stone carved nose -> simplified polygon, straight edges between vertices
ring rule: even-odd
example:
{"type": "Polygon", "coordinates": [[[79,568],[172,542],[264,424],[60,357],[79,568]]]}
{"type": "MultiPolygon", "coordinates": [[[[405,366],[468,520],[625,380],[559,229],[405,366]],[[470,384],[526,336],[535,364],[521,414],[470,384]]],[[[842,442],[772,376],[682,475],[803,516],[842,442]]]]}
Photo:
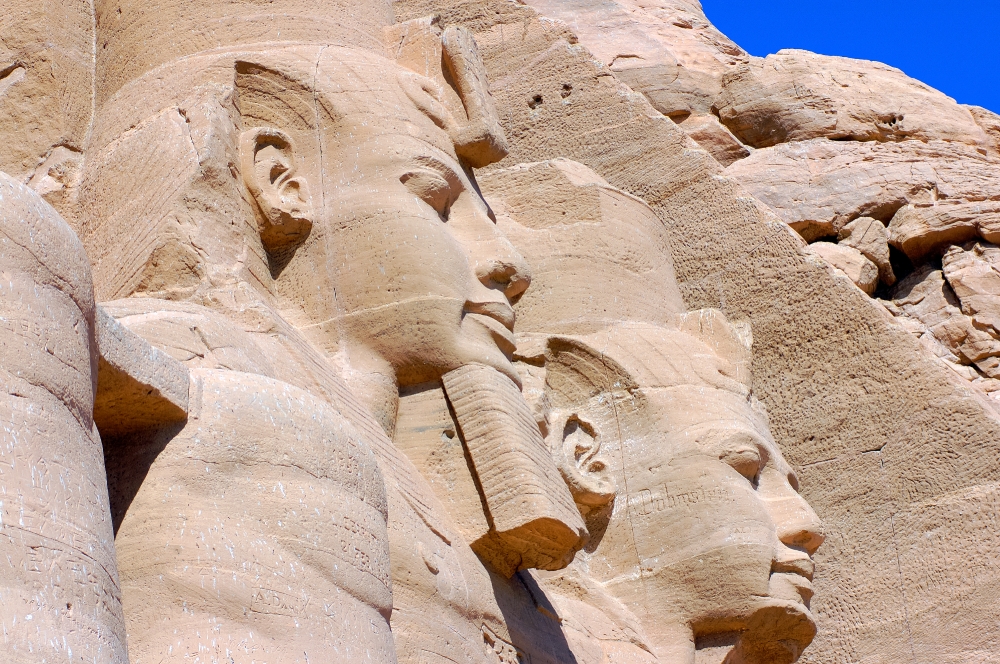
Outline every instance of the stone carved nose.
{"type": "Polygon", "coordinates": [[[777,525],[777,535],[780,541],[787,546],[806,551],[811,557],[821,545],[825,539],[823,523],[815,512],[801,496],[796,493],[793,498],[788,499],[788,503],[782,511],[784,518],[779,519],[777,525]]]}
{"type": "Polygon", "coordinates": [[[515,303],[531,284],[530,268],[524,258],[499,231],[494,230],[493,237],[481,247],[484,255],[476,262],[476,277],[488,288],[502,291],[509,302],[515,303]]]}

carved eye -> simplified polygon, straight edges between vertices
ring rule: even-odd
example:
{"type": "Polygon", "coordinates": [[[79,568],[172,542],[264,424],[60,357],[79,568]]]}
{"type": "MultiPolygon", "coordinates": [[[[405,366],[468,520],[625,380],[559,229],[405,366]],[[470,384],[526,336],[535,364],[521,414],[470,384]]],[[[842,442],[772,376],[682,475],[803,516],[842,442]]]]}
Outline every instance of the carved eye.
{"type": "Polygon", "coordinates": [[[447,220],[452,202],[453,190],[452,185],[441,174],[425,169],[414,169],[401,176],[400,180],[410,191],[436,210],[443,220],[447,220]]]}
{"type": "Polygon", "coordinates": [[[762,463],[761,455],[758,449],[754,446],[744,444],[725,450],[720,456],[720,460],[729,465],[749,481],[756,487],[762,463]]]}

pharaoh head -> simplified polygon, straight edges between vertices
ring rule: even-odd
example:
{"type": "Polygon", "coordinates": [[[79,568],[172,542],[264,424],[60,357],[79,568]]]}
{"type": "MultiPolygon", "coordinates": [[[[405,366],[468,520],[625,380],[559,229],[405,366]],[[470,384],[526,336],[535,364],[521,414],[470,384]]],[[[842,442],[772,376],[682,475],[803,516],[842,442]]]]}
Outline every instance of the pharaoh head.
{"type": "Polygon", "coordinates": [[[719,662],[793,662],[816,633],[809,607],[814,567],[811,557],[823,540],[819,519],[798,492],[797,479],[770,432],[766,411],[751,391],[749,327],[729,323],[719,311],[683,312],[660,220],[641,201],[615,189],[580,164],[556,161],[517,167],[492,174],[483,183],[488,194],[495,194],[505,232],[532,262],[537,284],[517,306],[529,330],[519,329],[519,365],[540,426],[593,536],[579,563],[638,616],[660,661],[694,662],[696,648],[719,647],[719,662]],[[541,207],[522,204],[544,188],[541,207]],[[594,279],[594,273],[609,275],[607,282],[594,279]]]}
{"type": "MultiPolygon", "coordinates": [[[[471,37],[455,28],[443,32],[428,21],[424,27],[437,57],[437,81],[368,51],[336,46],[287,46],[195,56],[186,61],[169,105],[99,151],[84,185],[85,208],[91,211],[83,235],[95,249],[98,278],[109,298],[144,292],[162,297],[202,300],[224,299],[246,289],[287,317],[318,346],[340,362],[387,428],[391,428],[397,386],[432,380],[469,362],[491,366],[517,381],[512,364],[514,303],[530,282],[526,263],[497,230],[494,217],[479,192],[472,169],[503,157],[504,149],[471,37]],[[177,141],[158,153],[177,162],[163,168],[155,187],[172,200],[158,201],[157,217],[138,215],[150,228],[121,240],[123,225],[134,221],[137,204],[106,201],[110,180],[149,150],[127,144],[142,135],[144,123],[160,124],[148,136],[160,144],[173,133],[177,141]]],[[[152,84],[141,79],[124,87],[110,103],[120,111],[106,114],[97,134],[115,135],[152,84]]]]}
{"type": "Polygon", "coordinates": [[[797,492],[797,478],[769,432],[766,412],[746,387],[746,347],[719,312],[703,311],[683,317],[680,330],[648,325],[619,325],[585,337],[549,337],[545,346],[544,417],[548,420],[550,445],[581,488],[594,541],[585,555],[588,571],[638,614],[662,658],[678,662],[685,653],[693,656],[696,641],[737,645],[743,662],[793,662],[816,632],[809,608],[814,567],[811,557],[823,540],[818,518],[797,492]],[[594,509],[600,496],[609,494],[609,486],[618,491],[603,512],[594,509]]]}
{"type": "MultiPolygon", "coordinates": [[[[316,130],[296,131],[282,111],[264,107],[278,99],[274,89],[291,89],[286,68],[237,61],[237,87],[243,120],[251,126],[242,133],[243,176],[258,208],[264,237],[276,237],[271,262],[293,261],[277,276],[279,289],[286,288],[302,306],[312,338],[331,351],[336,343],[351,367],[384,375],[392,383],[405,385],[431,380],[470,362],[491,366],[515,379],[511,363],[514,315],[511,305],[529,284],[524,260],[497,231],[491,212],[479,194],[470,165],[453,139],[455,119],[438,99],[437,83],[376,57],[327,48],[317,59],[315,91],[316,130]],[[302,240],[301,256],[289,257],[302,240]],[[298,239],[309,227],[314,238],[298,239]]],[[[312,110],[313,94],[299,96],[306,113],[312,110]]]]}

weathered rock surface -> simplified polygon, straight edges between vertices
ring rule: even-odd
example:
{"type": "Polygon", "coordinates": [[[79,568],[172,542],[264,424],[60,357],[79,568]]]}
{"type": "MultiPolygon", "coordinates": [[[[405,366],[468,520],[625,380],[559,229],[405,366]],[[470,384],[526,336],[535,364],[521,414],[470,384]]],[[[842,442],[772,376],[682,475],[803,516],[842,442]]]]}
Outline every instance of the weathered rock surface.
{"type": "Polygon", "coordinates": [[[745,143],[759,149],[787,142],[824,138],[857,141],[943,140],[960,142],[986,150],[987,138],[968,110],[937,90],[907,76],[897,69],[876,62],[821,55],[801,50],[782,50],[765,58],[754,58],[731,69],[723,79],[723,91],[717,103],[719,118],[745,143]]]}
{"type": "Polygon", "coordinates": [[[994,156],[1000,157],[1000,115],[989,110],[978,106],[965,106],[972,115],[977,124],[982,128],[985,133],[991,149],[994,156]]]}
{"type": "Polygon", "coordinates": [[[847,245],[840,245],[828,242],[818,242],[810,245],[810,249],[848,277],[856,286],[869,295],[873,293],[878,283],[879,273],[877,266],[857,249],[847,245]]]}
{"type": "Polygon", "coordinates": [[[942,270],[952,289],[960,301],[963,313],[971,317],[977,328],[988,331],[995,336],[1000,336],[1000,251],[1000,247],[983,242],[974,242],[961,246],[952,246],[942,256],[942,270]]]}
{"type": "Polygon", "coordinates": [[[893,300],[906,314],[918,320],[930,329],[935,338],[955,354],[959,362],[968,365],[1000,353],[1000,342],[992,335],[977,327],[971,318],[963,315],[960,302],[941,271],[924,268],[904,279],[896,289],[893,300]]]}
{"type": "Polygon", "coordinates": [[[625,319],[666,325],[685,308],[676,281],[668,237],[662,223],[644,201],[614,187],[587,166],[564,158],[541,162],[519,164],[483,174],[480,186],[496,207],[499,228],[528,255],[533,267],[533,287],[517,302],[517,315],[522,331],[589,332],[625,319]],[[630,288],[594,288],[587,277],[596,269],[609,276],[608,284],[633,284],[630,288]],[[659,296],[652,301],[641,294],[656,291],[659,296]],[[558,307],[553,304],[550,292],[559,292],[558,307]]]}
{"type": "Polygon", "coordinates": [[[982,624],[996,618],[1000,409],[996,259],[997,167],[991,115],[966,108],[882,65],[792,52],[755,60],[713,29],[696,0],[233,0],[75,1],[8,11],[0,67],[0,132],[0,163],[23,184],[6,210],[52,221],[64,250],[32,252],[51,238],[17,222],[0,247],[0,284],[14,288],[1,318],[0,373],[10,382],[1,497],[3,630],[17,662],[80,656],[97,664],[124,664],[126,625],[132,662],[265,659],[281,664],[343,659],[403,664],[598,663],[980,662],[1000,653],[1000,636],[982,624]],[[866,296],[895,267],[902,280],[889,302],[866,296]],[[116,322],[95,313],[93,291],[116,322]]]}
{"type": "Polygon", "coordinates": [[[93,288],[86,252],[66,222],[33,191],[0,172],[0,448],[0,621],[4,662],[32,664],[42,661],[91,661],[106,664],[127,664],[128,656],[102,442],[93,418],[98,359],[93,288]]]}
{"type": "MultiPolygon", "coordinates": [[[[990,401],[929,352],[879,305],[802,252],[801,241],[732,179],[721,179],[714,163],[685,147],[688,139],[644,108],[645,103],[615,85],[561,29],[502,2],[452,4],[410,0],[395,3],[397,17],[421,16],[431,10],[475,28],[512,151],[506,165],[565,156],[587,164],[613,185],[646,199],[669,231],[678,279],[688,307],[721,307],[731,319],[750,321],[754,329],[754,383],[769,408],[772,430],[800,474],[803,491],[828,526],[828,541],[817,553],[816,594],[812,605],[820,630],[802,659],[812,662],[910,657],[912,642],[941,659],[971,657],[996,647],[994,639],[977,629],[977,617],[959,618],[959,628],[948,622],[964,614],[953,559],[968,559],[966,544],[981,536],[957,513],[973,514],[973,520],[990,519],[993,478],[1000,477],[992,448],[1000,429],[990,401]],[[948,460],[959,440],[969,442],[961,462],[948,460]],[[959,639],[941,638],[945,625],[966,635],[959,639]],[[940,538],[928,542],[926,528],[939,528],[940,538]],[[567,84],[573,88],[567,105],[560,103],[567,84]],[[928,576],[949,581],[927,587],[928,576]],[[939,505],[934,496],[956,496],[939,505]]],[[[979,584],[990,586],[991,554],[983,553],[966,567],[979,584]]]]}
{"type": "Polygon", "coordinates": [[[342,657],[381,663],[396,662],[387,619],[392,607],[384,484],[374,456],[355,429],[326,402],[294,387],[259,376],[237,372],[201,369],[193,371],[193,417],[183,426],[115,442],[118,498],[130,504],[117,528],[116,539],[131,657],[140,662],[168,652],[197,652],[207,646],[201,634],[210,633],[219,652],[290,662],[342,657]]]}
{"type": "Polygon", "coordinates": [[[131,431],[157,428],[186,419],[189,407],[189,372],[183,365],[118,323],[99,306],[96,312],[96,331],[99,355],[97,392],[94,407],[94,420],[103,436],[119,435],[131,431]]]}
{"type": "Polygon", "coordinates": [[[680,120],[679,127],[705,149],[724,167],[750,155],[750,150],[737,139],[714,115],[698,114],[680,120]]]}
{"type": "MultiPolygon", "coordinates": [[[[808,240],[836,234],[850,221],[865,215],[887,223],[905,205],[945,210],[962,210],[969,218],[956,222],[967,234],[964,238],[947,236],[931,241],[931,248],[946,242],[962,241],[975,236],[979,214],[985,215],[988,224],[992,204],[1000,199],[1000,164],[981,154],[974,147],[952,142],[911,140],[894,143],[837,141],[815,139],[761,149],[728,167],[726,173],[737,180],[808,240]],[[981,212],[974,212],[978,208],[953,207],[979,203],[981,212]]],[[[926,223],[932,227],[952,224],[947,219],[938,221],[931,218],[926,223]]],[[[892,242],[904,243],[909,233],[898,236],[891,228],[892,242]]]]}
{"type": "Polygon", "coordinates": [[[788,483],[788,476],[759,469],[765,486],[757,494],[744,494],[740,475],[755,472],[735,461],[750,448],[768,449],[773,471],[785,467],[752,393],[749,365],[752,336],[745,326],[730,324],[718,310],[686,312],[674,302],[669,247],[662,241],[654,211],[582,165],[562,159],[495,170],[483,177],[484,190],[497,199],[500,227],[539,272],[538,291],[526,293],[516,306],[528,338],[519,344],[520,371],[529,401],[591,531],[604,534],[577,556],[576,570],[584,570],[611,595],[631,607],[658,661],[686,661],[693,653],[689,624],[720,619],[740,624],[735,650],[765,649],[771,662],[792,661],[813,636],[809,615],[794,606],[808,606],[812,592],[802,571],[765,576],[766,560],[796,558],[802,567],[823,540],[821,522],[788,483]],[[671,541],[663,535],[689,522],[739,524],[745,536],[720,546],[721,532],[708,525],[698,535],[671,541]],[[596,264],[611,262],[614,288],[593,288],[589,306],[578,297],[578,285],[596,264]],[[658,275],[663,279],[661,309],[637,307],[625,292],[641,292],[658,275]],[[722,587],[700,577],[690,566],[704,556],[733,581],[722,587]],[[709,490],[709,485],[747,500],[687,500],[684,496],[709,490]],[[763,508],[776,526],[777,542],[760,528],[763,508]],[[780,604],[788,618],[779,627],[765,619],[780,604]],[[673,601],[639,604],[642,595],[671,596],[673,601]],[[745,618],[731,607],[749,600],[754,606],[745,618]],[[661,464],[665,446],[676,463],[661,464]],[[703,613],[708,606],[716,606],[712,618],[703,613]],[[526,201],[535,199],[545,202],[530,208],[526,201]],[[632,226],[639,237],[624,232],[632,226]]]}
{"type": "Polygon", "coordinates": [[[928,204],[909,204],[900,209],[893,217],[889,224],[890,242],[904,252],[915,263],[933,256],[950,243],[961,243],[978,236],[990,242],[1000,242],[1000,201],[992,200],[965,202],[961,200],[955,201],[944,200],[928,204]]]}
{"type": "Polygon", "coordinates": [[[59,194],[75,179],[92,118],[94,83],[94,27],[93,4],[84,0],[44,0],[39,3],[5,3],[0,19],[0,114],[4,120],[0,123],[0,170],[26,184],[30,181],[50,203],[58,203],[59,194]]]}
{"type": "Polygon", "coordinates": [[[889,239],[887,228],[880,221],[867,217],[861,217],[845,225],[838,234],[839,243],[856,249],[877,266],[880,281],[888,286],[892,286],[896,280],[890,260],[889,239]]]}
{"type": "Polygon", "coordinates": [[[699,2],[688,0],[574,0],[570,3],[559,0],[525,0],[527,4],[546,16],[564,21],[583,45],[614,72],[616,77],[647,98],[654,108],[665,115],[679,119],[691,114],[709,114],[722,90],[722,78],[730,68],[749,59],[749,55],[715,28],[706,18],[699,2]]]}

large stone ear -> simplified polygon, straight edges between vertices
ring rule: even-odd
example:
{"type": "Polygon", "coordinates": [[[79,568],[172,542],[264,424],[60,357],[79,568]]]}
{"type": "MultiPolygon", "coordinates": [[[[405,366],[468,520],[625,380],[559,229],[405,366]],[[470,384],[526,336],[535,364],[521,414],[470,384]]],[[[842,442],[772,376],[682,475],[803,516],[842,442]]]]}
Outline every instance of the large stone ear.
{"type": "MultiPolygon", "coordinates": [[[[434,82],[437,92],[431,95],[441,104],[422,105],[418,98],[414,102],[438,124],[448,131],[456,147],[457,154],[472,167],[480,168],[501,160],[508,154],[508,146],[490,90],[486,70],[472,34],[465,27],[451,26],[442,30],[437,17],[425,17],[387,27],[385,35],[389,51],[400,65],[434,82]],[[436,110],[441,107],[447,110],[446,119],[436,110]]],[[[429,92],[428,86],[424,86],[424,93],[429,92]]],[[[407,93],[414,98],[408,87],[407,93]]]]}
{"type": "Polygon", "coordinates": [[[618,437],[614,402],[628,394],[633,400],[642,398],[630,396],[636,386],[621,366],[582,340],[570,337],[556,336],[549,338],[545,350],[545,402],[549,410],[546,414],[548,426],[546,442],[581,512],[586,515],[607,505],[614,500],[617,490],[613,472],[606,457],[602,453],[602,447],[618,437]]]}
{"type": "Polygon", "coordinates": [[[239,150],[242,179],[259,212],[260,236],[265,249],[270,253],[296,247],[308,236],[314,221],[314,206],[307,177],[303,173],[303,162],[317,150],[301,149],[318,140],[314,96],[308,85],[301,82],[294,76],[255,62],[238,61],[235,65],[235,84],[238,108],[245,131],[241,134],[239,150]]]}
{"type": "Polygon", "coordinates": [[[559,470],[583,516],[595,509],[602,508],[611,502],[616,494],[616,486],[605,457],[601,455],[603,436],[615,433],[602,431],[587,415],[572,411],[556,410],[551,415],[551,424],[547,442],[559,470]]]}
{"type": "Polygon", "coordinates": [[[261,240],[266,250],[272,252],[299,244],[307,237],[312,227],[314,213],[308,182],[298,175],[294,144],[287,134],[275,128],[257,127],[242,133],[240,143],[241,170],[243,179],[261,214],[260,225],[261,240]]]}

